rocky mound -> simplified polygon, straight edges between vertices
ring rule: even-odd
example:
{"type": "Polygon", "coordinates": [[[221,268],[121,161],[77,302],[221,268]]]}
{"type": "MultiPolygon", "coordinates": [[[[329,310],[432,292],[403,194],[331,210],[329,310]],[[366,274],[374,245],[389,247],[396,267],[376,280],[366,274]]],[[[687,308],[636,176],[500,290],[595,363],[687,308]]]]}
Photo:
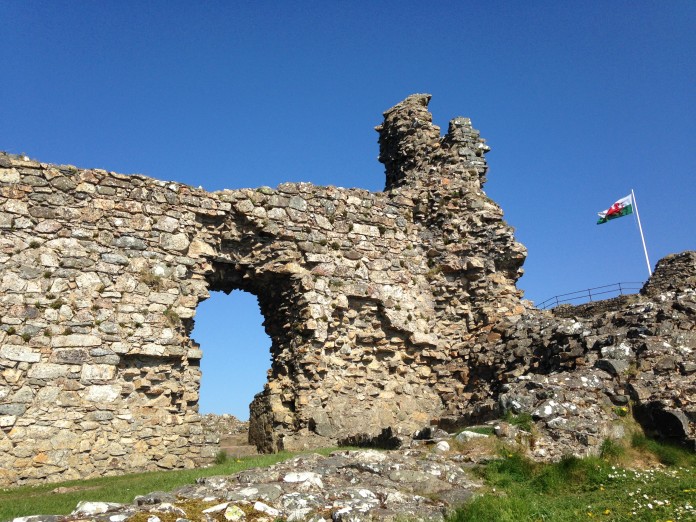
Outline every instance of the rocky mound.
{"type": "Polygon", "coordinates": [[[230,414],[205,414],[201,416],[201,423],[207,438],[213,439],[223,439],[230,436],[244,434],[248,434],[249,425],[248,421],[242,421],[230,414]]]}
{"type": "Polygon", "coordinates": [[[459,412],[458,420],[476,417],[477,408],[488,405],[490,411],[532,414],[536,431],[529,448],[531,456],[542,459],[557,459],[566,454],[584,455],[597,453],[605,438],[617,438],[623,435],[622,417],[631,413],[648,433],[694,448],[696,436],[696,251],[667,256],[658,263],[654,274],[638,295],[575,307],[563,307],[556,313],[530,309],[520,316],[508,317],[492,330],[499,338],[498,342],[480,358],[480,363],[498,378],[480,386],[489,392],[489,397],[472,404],[464,416],[459,412]]]}
{"type": "Polygon", "coordinates": [[[253,445],[249,443],[249,421],[241,421],[234,416],[229,414],[207,414],[202,416],[201,421],[206,440],[213,444],[219,444],[219,451],[232,458],[236,458],[258,454],[257,448],[253,445]]]}
{"type": "Polygon", "coordinates": [[[170,493],[154,493],[136,498],[133,504],[127,505],[99,502],[84,502],[68,517],[30,517],[14,520],[23,522],[96,521],[121,522],[140,513],[145,515],[142,520],[157,522],[173,514],[179,519],[190,519],[202,509],[205,520],[326,521],[330,520],[338,522],[375,520],[443,520],[447,512],[470,498],[481,485],[464,472],[460,455],[445,455],[423,450],[402,450],[389,452],[367,451],[337,451],[326,457],[318,454],[303,455],[264,469],[252,469],[230,476],[211,477],[199,480],[197,484],[180,488],[170,493]]]}

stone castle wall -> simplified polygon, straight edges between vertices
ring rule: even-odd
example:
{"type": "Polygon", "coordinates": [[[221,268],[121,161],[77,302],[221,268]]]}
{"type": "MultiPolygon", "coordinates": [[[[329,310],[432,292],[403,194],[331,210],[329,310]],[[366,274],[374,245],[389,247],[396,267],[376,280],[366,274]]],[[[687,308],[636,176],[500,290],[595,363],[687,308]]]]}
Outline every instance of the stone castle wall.
{"type": "Polygon", "coordinates": [[[386,112],[380,131],[381,156],[387,167],[388,191],[381,193],[296,183],[267,188],[207,192],[180,184],[98,170],[46,164],[9,154],[0,157],[0,484],[66,479],[144,469],[190,467],[210,459],[213,449],[206,444],[197,413],[201,350],[189,337],[197,304],[215,290],[243,289],[257,295],[272,344],[272,364],[267,384],[251,405],[251,438],[264,452],[378,438],[384,432],[410,434],[465,395],[469,375],[461,354],[470,351],[469,340],[501,316],[521,311],[515,283],[525,250],[515,242],[498,206],[482,193],[487,148],[468,120],[456,118],[443,139],[427,111],[428,95],[415,95],[386,112]]]}
{"type": "Polygon", "coordinates": [[[694,440],[696,355],[696,253],[661,260],[642,294],[619,304],[563,311],[563,317],[531,308],[515,287],[526,253],[504,221],[502,211],[482,190],[487,171],[484,155],[489,149],[467,118],[454,118],[443,137],[427,109],[430,95],[414,95],[385,112],[379,131],[380,159],[386,166],[386,190],[381,193],[289,182],[278,187],[211,192],[140,176],[48,164],[0,153],[0,485],[59,480],[143,470],[189,467],[211,461],[216,448],[206,439],[197,410],[202,350],[190,337],[196,306],[213,291],[245,290],[257,296],[272,345],[268,382],[250,405],[250,440],[262,451],[374,442],[396,445],[430,423],[448,427],[494,418],[506,411],[532,413],[539,431],[532,453],[542,459],[597,451],[604,437],[618,435],[616,407],[634,402],[637,415],[646,427],[670,426],[679,440],[694,440]]]}

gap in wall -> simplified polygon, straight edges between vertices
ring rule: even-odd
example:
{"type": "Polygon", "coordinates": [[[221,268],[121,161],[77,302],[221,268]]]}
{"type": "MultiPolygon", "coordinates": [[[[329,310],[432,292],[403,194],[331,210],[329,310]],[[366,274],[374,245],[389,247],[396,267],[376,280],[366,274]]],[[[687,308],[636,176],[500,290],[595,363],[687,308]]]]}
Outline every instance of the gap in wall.
{"type": "Polygon", "coordinates": [[[210,413],[220,414],[229,413],[241,420],[249,420],[249,405],[256,394],[261,392],[267,380],[267,372],[271,365],[271,357],[270,352],[271,342],[262,325],[264,319],[260,311],[257,299],[253,294],[236,289],[228,295],[219,291],[211,293],[211,297],[198,305],[196,312],[194,329],[191,336],[200,345],[203,355],[201,361],[202,376],[200,390],[199,412],[203,414],[210,413]]]}

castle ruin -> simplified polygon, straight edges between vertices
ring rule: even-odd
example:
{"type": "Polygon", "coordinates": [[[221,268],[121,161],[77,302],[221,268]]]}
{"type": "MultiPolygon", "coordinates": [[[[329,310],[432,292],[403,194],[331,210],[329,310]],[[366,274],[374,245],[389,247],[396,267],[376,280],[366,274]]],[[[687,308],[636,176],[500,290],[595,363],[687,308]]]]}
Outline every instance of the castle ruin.
{"type": "MultiPolygon", "coordinates": [[[[584,313],[586,318],[567,318],[534,309],[515,286],[527,251],[516,242],[499,206],[483,193],[488,147],[467,118],[453,118],[444,138],[428,110],[429,95],[417,94],[386,111],[379,131],[380,161],[386,166],[386,187],[382,193],[290,182],[277,187],[213,192],[140,176],[40,163],[20,156],[0,155],[0,485],[71,479],[141,470],[191,467],[210,461],[217,449],[206,441],[197,411],[203,352],[190,337],[196,306],[213,291],[245,290],[257,296],[271,345],[272,364],[266,385],[251,403],[250,440],[262,451],[292,450],[340,444],[397,443],[427,425],[453,426],[496,417],[505,409],[536,411],[554,397],[559,405],[584,397],[589,409],[570,426],[554,419],[574,416],[567,404],[553,414],[535,415],[549,441],[560,441],[569,448],[596,448],[615,428],[610,407],[632,397],[645,405],[646,424],[663,410],[684,440],[694,439],[696,347],[694,328],[696,256],[689,252],[656,272],[652,290],[618,308],[584,313]],[[595,383],[565,396],[551,376],[568,373],[595,383]],[[647,315],[661,327],[641,331],[630,319],[647,315]],[[655,357],[662,361],[657,381],[647,374],[655,357]],[[677,276],[658,279],[675,266],[681,267],[677,276]],[[627,319],[625,309],[643,307],[627,319]],[[657,313],[675,302],[666,317],[657,313]],[[615,320],[614,330],[601,329],[615,320]]],[[[543,445],[536,448],[540,457],[556,454],[543,445]]]]}

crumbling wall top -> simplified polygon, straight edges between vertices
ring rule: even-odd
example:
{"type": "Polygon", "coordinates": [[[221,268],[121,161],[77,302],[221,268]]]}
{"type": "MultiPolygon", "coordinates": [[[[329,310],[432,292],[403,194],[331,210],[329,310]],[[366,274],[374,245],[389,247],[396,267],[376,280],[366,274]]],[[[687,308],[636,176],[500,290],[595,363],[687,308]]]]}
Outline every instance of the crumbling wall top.
{"type": "Polygon", "coordinates": [[[384,112],[384,122],[374,129],[379,133],[380,154],[379,159],[386,167],[386,191],[405,185],[416,187],[438,185],[444,178],[450,183],[459,181],[480,188],[485,181],[487,166],[483,157],[490,149],[477,131],[472,127],[470,118],[458,117],[450,121],[447,133],[443,138],[440,134],[440,127],[432,123],[432,115],[428,110],[431,94],[415,94],[384,112]]]}

